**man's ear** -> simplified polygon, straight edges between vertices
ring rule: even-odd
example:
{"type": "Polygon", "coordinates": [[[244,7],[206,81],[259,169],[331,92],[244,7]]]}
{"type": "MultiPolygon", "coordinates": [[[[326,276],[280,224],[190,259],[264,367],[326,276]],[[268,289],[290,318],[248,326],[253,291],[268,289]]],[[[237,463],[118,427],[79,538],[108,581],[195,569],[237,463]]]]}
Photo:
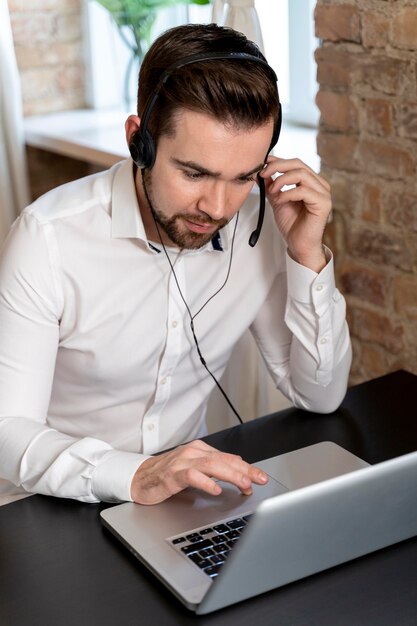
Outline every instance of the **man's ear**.
{"type": "Polygon", "coordinates": [[[125,131],[127,144],[128,146],[131,144],[133,136],[140,128],[140,118],[136,115],[130,115],[125,122],[125,131]]]}

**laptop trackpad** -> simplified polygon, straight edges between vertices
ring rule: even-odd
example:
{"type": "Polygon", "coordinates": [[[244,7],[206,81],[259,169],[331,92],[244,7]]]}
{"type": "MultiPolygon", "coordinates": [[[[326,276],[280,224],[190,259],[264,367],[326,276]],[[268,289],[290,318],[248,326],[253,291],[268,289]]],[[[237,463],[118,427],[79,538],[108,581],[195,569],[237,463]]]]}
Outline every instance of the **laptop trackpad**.
{"type": "Polygon", "coordinates": [[[369,466],[366,462],[333,442],[322,442],[262,461],[256,464],[271,476],[280,481],[291,490],[298,489],[369,466]]]}
{"type": "Polygon", "coordinates": [[[222,493],[217,496],[212,496],[195,489],[189,488],[174,496],[178,503],[185,504],[194,511],[200,511],[209,509],[224,514],[234,513],[232,514],[243,513],[255,509],[258,503],[268,498],[285,493],[289,490],[274,478],[270,477],[267,485],[252,485],[252,494],[248,496],[242,494],[237,487],[225,482],[217,481],[222,489],[222,493]]]}

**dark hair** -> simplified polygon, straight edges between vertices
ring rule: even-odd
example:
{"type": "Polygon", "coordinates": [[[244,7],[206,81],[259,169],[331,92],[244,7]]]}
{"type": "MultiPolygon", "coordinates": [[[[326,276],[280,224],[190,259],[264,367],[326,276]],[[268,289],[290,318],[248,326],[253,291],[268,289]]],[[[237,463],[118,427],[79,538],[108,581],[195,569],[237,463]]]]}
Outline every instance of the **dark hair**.
{"type": "MultiPolygon", "coordinates": [[[[249,129],[266,123],[272,119],[276,125],[279,114],[279,101],[276,81],[270,68],[256,61],[240,60],[212,59],[198,62],[175,69],[162,87],[148,123],[148,128],[156,144],[160,135],[173,133],[175,114],[182,109],[204,113],[234,127],[249,129]]],[[[171,65],[186,57],[216,52],[235,52],[246,53],[265,60],[258,47],[241,33],[229,28],[212,24],[206,25],[188,24],[170,29],[157,38],[145,56],[139,73],[138,104],[138,116],[142,117],[149,99],[155,90],[162,75],[171,65]]]]}

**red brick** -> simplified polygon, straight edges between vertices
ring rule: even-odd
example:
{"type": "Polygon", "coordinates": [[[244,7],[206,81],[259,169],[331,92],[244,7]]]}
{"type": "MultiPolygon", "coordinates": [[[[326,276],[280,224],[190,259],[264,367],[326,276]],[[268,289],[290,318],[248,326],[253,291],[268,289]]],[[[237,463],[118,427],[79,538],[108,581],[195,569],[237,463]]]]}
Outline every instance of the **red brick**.
{"type": "Polygon", "coordinates": [[[392,109],[391,105],[388,101],[381,99],[368,99],[365,104],[366,124],[366,129],[369,133],[382,136],[389,135],[392,130],[392,109]]]}
{"type": "Polygon", "coordinates": [[[397,118],[398,133],[401,137],[417,139],[417,101],[413,102],[407,102],[399,104],[396,110],[397,118]]]}
{"type": "Polygon", "coordinates": [[[25,46],[29,41],[31,45],[38,42],[47,42],[53,38],[55,26],[53,14],[47,13],[36,13],[28,12],[27,14],[19,13],[11,16],[11,24],[15,46],[21,45],[25,46]]]}
{"type": "Polygon", "coordinates": [[[317,140],[317,147],[318,153],[325,165],[331,166],[332,168],[350,171],[358,171],[359,167],[357,157],[358,140],[353,136],[344,135],[333,133],[326,133],[321,131],[318,135],[317,140]]]}
{"type": "Polygon", "coordinates": [[[316,103],[321,113],[321,123],[327,128],[334,130],[344,131],[357,130],[358,126],[358,113],[355,105],[351,98],[345,94],[335,93],[330,91],[320,90],[317,95],[316,103]]]}
{"type": "Polygon", "coordinates": [[[393,46],[404,49],[417,50],[417,8],[413,7],[401,7],[393,18],[391,36],[391,42],[393,46]]]}
{"type": "Polygon", "coordinates": [[[351,178],[345,175],[339,176],[332,175],[329,181],[331,187],[332,201],[334,209],[339,209],[353,217],[360,203],[362,192],[362,184],[358,181],[353,184],[351,178]]]}
{"type": "Polygon", "coordinates": [[[399,227],[403,228],[407,231],[412,231],[417,232],[417,195],[415,194],[393,193],[389,195],[385,212],[385,217],[387,222],[399,227]]]}
{"type": "Polygon", "coordinates": [[[345,262],[338,272],[338,276],[342,291],[347,295],[353,296],[362,300],[381,307],[386,305],[386,296],[388,284],[386,274],[381,272],[350,261],[351,262],[345,262]]]}
{"type": "Polygon", "coordinates": [[[58,13],[55,20],[56,26],[56,36],[59,41],[81,41],[82,37],[82,29],[80,13],[74,13],[64,14],[58,13]]]}
{"type": "Polygon", "coordinates": [[[67,42],[63,43],[59,42],[48,42],[36,45],[20,46],[16,47],[16,56],[18,65],[21,70],[35,68],[39,68],[51,65],[66,64],[70,64],[76,62],[82,62],[82,52],[80,48],[79,42],[67,42]]]}
{"type": "Polygon", "coordinates": [[[374,176],[382,176],[388,179],[400,179],[414,175],[415,165],[412,155],[404,148],[398,147],[395,145],[382,142],[372,141],[362,141],[359,147],[358,156],[363,170],[374,176]]]}
{"type": "Polygon", "coordinates": [[[409,271],[412,269],[414,260],[412,255],[405,243],[403,237],[389,234],[380,230],[365,228],[360,229],[356,228],[352,229],[348,233],[348,248],[353,257],[367,260],[379,265],[395,267],[409,271]]]}
{"type": "Polygon", "coordinates": [[[41,67],[41,68],[27,70],[21,73],[22,81],[22,92],[25,102],[38,99],[52,97],[56,91],[56,67],[45,68],[41,67]]]}
{"type": "Polygon", "coordinates": [[[332,41],[347,41],[360,42],[360,21],[359,12],[356,7],[349,5],[339,5],[335,6],[327,5],[318,5],[315,10],[315,14],[316,36],[322,39],[332,41]]]}
{"type": "Polygon", "coordinates": [[[408,94],[409,90],[415,88],[415,76],[414,69],[407,60],[395,59],[388,56],[369,56],[362,60],[360,81],[363,87],[371,87],[377,91],[386,94],[397,95],[408,94]]]}
{"type": "Polygon", "coordinates": [[[362,211],[361,215],[364,220],[370,222],[374,222],[376,223],[380,221],[381,211],[381,192],[380,187],[374,186],[376,185],[367,184],[364,189],[362,211]]]}
{"type": "Polygon", "coordinates": [[[318,48],[315,53],[315,57],[317,64],[317,79],[321,86],[340,87],[348,87],[355,79],[358,75],[360,67],[360,55],[353,55],[343,50],[338,50],[336,46],[332,45],[318,48]]]}
{"type": "Polygon", "coordinates": [[[81,66],[74,65],[70,65],[65,67],[60,68],[57,74],[57,84],[59,89],[62,93],[78,91],[80,92],[83,90],[84,78],[84,74],[81,66]]]}
{"type": "Polygon", "coordinates": [[[388,41],[389,23],[390,25],[389,19],[384,15],[375,11],[366,11],[361,15],[362,29],[362,42],[365,47],[385,47],[388,41]]]}
{"type": "Polygon", "coordinates": [[[388,361],[388,356],[385,349],[377,345],[372,345],[365,343],[362,344],[361,359],[362,365],[368,378],[372,378],[386,374],[389,368],[388,361]]]}
{"type": "Polygon", "coordinates": [[[404,330],[401,324],[396,323],[386,316],[377,312],[361,308],[351,307],[351,320],[350,324],[352,334],[362,340],[374,343],[384,347],[393,354],[399,354],[404,348],[403,338],[404,330]]]}
{"type": "Polygon", "coordinates": [[[30,0],[30,2],[27,0],[8,0],[9,11],[10,13],[19,12],[28,12],[29,9],[31,13],[42,11],[42,12],[49,11],[55,11],[64,12],[70,10],[80,11],[81,7],[81,0],[30,0]]]}
{"type": "Polygon", "coordinates": [[[417,320],[417,276],[403,275],[395,278],[394,281],[394,302],[396,311],[401,315],[405,315],[413,320],[417,320]]]}

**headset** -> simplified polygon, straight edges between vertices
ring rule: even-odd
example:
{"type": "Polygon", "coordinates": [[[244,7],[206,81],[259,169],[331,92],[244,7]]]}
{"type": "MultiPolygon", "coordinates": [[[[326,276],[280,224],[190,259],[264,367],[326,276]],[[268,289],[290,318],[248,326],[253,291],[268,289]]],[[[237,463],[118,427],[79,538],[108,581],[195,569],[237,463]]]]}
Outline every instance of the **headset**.
{"type": "MultiPolygon", "coordinates": [[[[152,168],[156,158],[156,146],[148,127],[150,117],[163,87],[175,70],[191,64],[213,60],[250,61],[260,64],[268,69],[277,91],[278,100],[279,101],[276,73],[264,58],[242,52],[219,51],[203,54],[198,54],[185,57],[170,65],[162,74],[155,89],[148,99],[141,121],[140,128],[133,136],[129,148],[130,154],[137,167],[143,170],[152,168]]],[[[258,220],[256,228],[251,234],[248,243],[252,248],[257,242],[262,228],[265,211],[265,180],[258,174],[257,178],[260,192],[260,199],[258,220]]],[[[278,141],[281,129],[282,117],[281,104],[278,102],[278,117],[274,127],[271,143],[268,149],[266,157],[278,141]]]]}

